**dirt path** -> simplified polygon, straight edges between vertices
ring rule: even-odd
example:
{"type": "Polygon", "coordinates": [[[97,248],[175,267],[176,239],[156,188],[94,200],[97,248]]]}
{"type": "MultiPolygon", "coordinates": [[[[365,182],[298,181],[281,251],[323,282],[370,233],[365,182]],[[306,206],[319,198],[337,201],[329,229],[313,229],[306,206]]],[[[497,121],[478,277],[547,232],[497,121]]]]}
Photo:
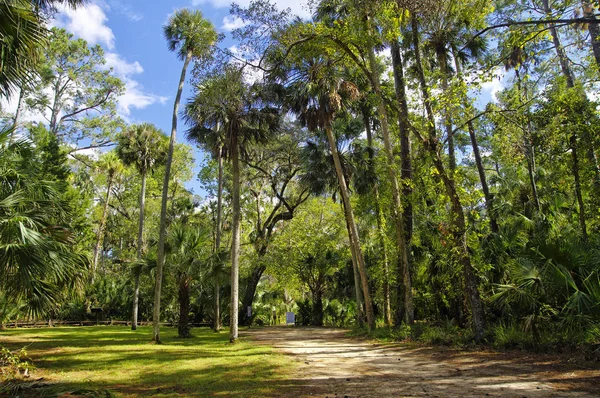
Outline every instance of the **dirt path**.
{"type": "Polygon", "coordinates": [[[445,350],[438,348],[408,348],[401,345],[376,344],[359,339],[345,337],[345,331],[337,329],[273,327],[247,330],[242,335],[260,343],[272,345],[285,354],[293,356],[299,363],[297,380],[290,380],[290,388],[295,391],[281,391],[280,397],[327,397],[331,398],[380,397],[552,397],[600,397],[600,364],[579,365],[561,362],[558,358],[550,355],[445,350]]]}

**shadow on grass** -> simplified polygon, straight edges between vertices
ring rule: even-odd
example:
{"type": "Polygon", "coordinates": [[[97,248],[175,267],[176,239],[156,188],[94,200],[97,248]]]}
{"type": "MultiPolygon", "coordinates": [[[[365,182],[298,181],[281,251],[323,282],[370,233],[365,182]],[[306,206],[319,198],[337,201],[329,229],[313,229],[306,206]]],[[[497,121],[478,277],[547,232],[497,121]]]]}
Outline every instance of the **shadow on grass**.
{"type": "Polygon", "coordinates": [[[194,329],[195,338],[181,339],[176,337],[176,329],[163,329],[163,345],[150,344],[151,328],[141,328],[135,332],[125,328],[115,327],[87,327],[80,328],[29,329],[0,332],[0,344],[15,349],[26,346],[30,356],[39,371],[34,373],[33,378],[44,379],[23,384],[19,396],[29,397],[76,396],[102,396],[102,389],[107,389],[123,397],[148,396],[166,397],[209,396],[234,396],[244,397],[277,396],[280,389],[295,390],[300,384],[286,380],[293,365],[290,360],[273,352],[272,348],[244,342],[234,345],[228,344],[228,333],[215,333],[208,329],[194,329]],[[78,390],[93,391],[82,395],[63,395],[78,390]]]}

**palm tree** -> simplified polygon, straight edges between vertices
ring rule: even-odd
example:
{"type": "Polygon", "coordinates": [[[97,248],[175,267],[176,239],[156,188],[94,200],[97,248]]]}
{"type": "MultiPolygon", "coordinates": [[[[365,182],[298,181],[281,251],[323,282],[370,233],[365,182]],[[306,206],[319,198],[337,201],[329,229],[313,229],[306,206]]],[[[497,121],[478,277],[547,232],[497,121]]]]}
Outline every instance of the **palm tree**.
{"type": "MultiPolygon", "coordinates": [[[[221,246],[222,224],[222,207],[223,185],[223,158],[227,155],[224,149],[224,139],[222,130],[218,121],[213,129],[208,129],[203,126],[193,123],[194,115],[187,115],[188,110],[193,112],[194,109],[187,107],[185,117],[193,126],[186,132],[186,137],[190,140],[195,142],[206,150],[208,150],[217,161],[218,166],[217,193],[216,225],[215,234],[214,255],[220,254],[221,246]]],[[[215,306],[214,311],[215,313],[213,326],[215,331],[219,331],[221,326],[220,319],[220,278],[216,277],[214,280],[214,294],[215,306]]]]}
{"type": "Polygon", "coordinates": [[[170,253],[171,261],[176,268],[179,308],[178,337],[185,338],[191,337],[189,326],[190,298],[190,290],[194,275],[198,273],[200,264],[199,259],[202,255],[203,246],[206,241],[206,231],[188,225],[178,224],[172,230],[170,234],[170,245],[172,249],[170,253]]]}
{"type": "Polygon", "coordinates": [[[76,7],[83,4],[86,0],[1,0],[0,5],[0,46],[0,97],[8,97],[16,89],[28,82],[32,81],[41,55],[41,50],[46,43],[48,31],[44,26],[40,11],[49,11],[57,4],[66,4],[71,7],[76,7]]]}
{"type": "Polygon", "coordinates": [[[43,160],[35,147],[26,141],[19,139],[9,144],[9,139],[14,126],[0,130],[0,280],[0,295],[15,303],[24,300],[30,314],[38,315],[55,308],[62,293],[67,289],[71,291],[80,286],[89,264],[89,259],[73,250],[75,234],[70,224],[74,213],[73,205],[64,196],[65,183],[61,180],[46,179],[47,171],[43,160]]]}
{"type": "Polygon", "coordinates": [[[238,338],[239,276],[239,265],[241,226],[240,187],[240,154],[245,146],[250,141],[265,141],[267,136],[279,128],[279,113],[266,102],[261,93],[244,81],[244,69],[231,65],[227,65],[222,73],[208,78],[197,86],[197,93],[191,102],[187,105],[186,114],[189,122],[207,129],[214,129],[219,123],[225,133],[224,147],[232,164],[232,225],[231,262],[231,294],[230,317],[230,341],[235,342],[238,338]]]}
{"type": "MultiPolygon", "coordinates": [[[[166,138],[163,132],[151,124],[143,123],[144,124],[135,125],[124,131],[118,138],[117,153],[122,162],[126,165],[133,165],[139,172],[141,179],[141,187],[139,199],[139,208],[140,210],[137,243],[137,259],[139,260],[143,257],[144,238],[143,240],[144,223],[146,180],[148,172],[152,171],[157,164],[161,164],[164,160],[166,153],[166,138]]],[[[135,280],[132,319],[132,330],[137,330],[137,321],[139,297],[139,274],[135,274],[135,280]]]]}
{"type": "Polygon", "coordinates": [[[280,69],[281,76],[276,76],[287,88],[287,95],[285,100],[290,109],[299,116],[300,121],[312,131],[323,130],[325,131],[332,155],[344,207],[346,220],[349,227],[349,237],[358,266],[364,298],[367,322],[369,329],[375,329],[375,321],[369,288],[369,284],[357,227],[351,205],[347,182],[338,150],[335,136],[332,128],[334,119],[349,103],[357,99],[359,94],[355,85],[341,78],[341,70],[343,66],[336,60],[323,57],[321,49],[314,47],[302,47],[306,52],[299,54],[294,58],[288,57],[285,67],[280,69]]]}
{"type": "Polygon", "coordinates": [[[107,152],[99,161],[97,167],[101,173],[106,173],[107,180],[106,191],[102,216],[101,217],[96,236],[96,244],[94,248],[94,252],[92,265],[91,280],[93,282],[97,268],[98,260],[104,236],[104,230],[108,213],[109,206],[112,193],[113,185],[115,181],[123,171],[123,166],[115,152],[107,152]]]}
{"type": "Polygon", "coordinates": [[[162,28],[170,51],[177,51],[179,59],[184,61],[179,82],[177,93],[175,98],[172,119],[172,127],[164,177],[163,186],[159,232],[157,266],[155,290],[153,324],[153,341],[160,344],[160,306],[162,278],[165,256],[166,227],[167,205],[171,167],[173,158],[174,147],[176,140],[178,109],[188,67],[193,58],[210,57],[211,50],[218,39],[218,36],[213,25],[209,20],[205,19],[200,11],[191,11],[187,9],[182,9],[177,11],[170,17],[168,23],[162,28]]]}

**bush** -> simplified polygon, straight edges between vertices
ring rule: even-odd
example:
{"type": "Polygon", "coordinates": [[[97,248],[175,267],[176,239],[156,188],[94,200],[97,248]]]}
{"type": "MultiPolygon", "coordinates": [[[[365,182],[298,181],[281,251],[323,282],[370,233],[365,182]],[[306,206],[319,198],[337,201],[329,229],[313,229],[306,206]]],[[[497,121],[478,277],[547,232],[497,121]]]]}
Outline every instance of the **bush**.
{"type": "Polygon", "coordinates": [[[26,350],[23,348],[17,351],[11,351],[3,346],[0,350],[0,368],[2,376],[2,380],[8,380],[24,376],[28,376],[29,370],[35,369],[33,365],[28,359],[26,350]]]}
{"type": "Polygon", "coordinates": [[[512,321],[511,323],[505,324],[503,323],[493,328],[493,343],[494,347],[503,349],[526,348],[530,348],[535,345],[532,337],[523,331],[521,327],[512,321]]]}

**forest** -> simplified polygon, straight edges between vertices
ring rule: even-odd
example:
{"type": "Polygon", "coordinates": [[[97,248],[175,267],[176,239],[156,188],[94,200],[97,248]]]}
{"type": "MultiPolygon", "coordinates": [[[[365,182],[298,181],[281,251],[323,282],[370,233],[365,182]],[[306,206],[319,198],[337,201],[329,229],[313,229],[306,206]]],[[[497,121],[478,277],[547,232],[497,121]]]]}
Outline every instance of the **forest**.
{"type": "Polygon", "coordinates": [[[164,41],[147,43],[151,47],[167,46],[181,67],[178,87],[172,87],[170,132],[147,122],[129,123],[119,112],[117,101],[126,91],[126,84],[106,63],[105,50],[51,24],[57,6],[83,7],[85,0],[1,0],[0,5],[0,98],[17,102],[16,112],[0,109],[0,322],[3,328],[20,323],[125,322],[133,330],[152,323],[152,340],[157,343],[172,325],[183,339],[202,326],[228,330],[231,343],[238,340],[238,327],[286,324],[286,312],[295,312],[297,325],[353,328],[355,333],[436,344],[481,343],[501,348],[597,347],[600,342],[600,123],[598,96],[600,73],[599,3],[588,0],[310,0],[311,19],[300,18],[266,0],[254,0],[246,6],[232,4],[230,14],[238,24],[227,39],[197,7],[174,10],[163,27],[164,41]],[[200,192],[189,190],[190,180],[198,181],[200,192]]]}

